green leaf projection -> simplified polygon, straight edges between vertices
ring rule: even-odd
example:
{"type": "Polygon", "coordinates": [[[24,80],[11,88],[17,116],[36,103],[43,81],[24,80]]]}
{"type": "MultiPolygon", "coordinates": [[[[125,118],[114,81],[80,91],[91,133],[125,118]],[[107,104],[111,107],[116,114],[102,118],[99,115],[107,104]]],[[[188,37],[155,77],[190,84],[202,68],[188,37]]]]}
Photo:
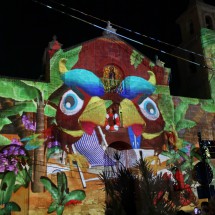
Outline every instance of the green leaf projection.
{"type": "Polygon", "coordinates": [[[56,109],[53,107],[49,105],[46,105],[44,110],[44,114],[49,117],[55,117],[56,113],[56,109]]]}
{"type": "Polygon", "coordinates": [[[21,188],[19,187],[23,187],[22,186],[26,188],[28,188],[29,184],[31,181],[32,173],[31,175],[32,171],[32,167],[30,167],[32,166],[28,167],[28,170],[26,167],[19,171],[17,175],[16,176],[16,182],[14,188],[14,192],[15,192],[21,188]]]}
{"type": "Polygon", "coordinates": [[[11,214],[12,211],[21,211],[21,210],[20,206],[16,203],[12,201],[10,201],[12,194],[13,193],[16,180],[16,176],[14,172],[6,172],[8,173],[4,174],[0,183],[0,205],[4,206],[0,208],[0,214],[4,215],[11,214]]]}
{"type": "Polygon", "coordinates": [[[215,112],[215,108],[214,101],[212,100],[206,100],[208,101],[203,101],[201,102],[201,106],[203,110],[210,113],[214,113],[215,112]]]}
{"type": "Polygon", "coordinates": [[[49,96],[49,90],[50,90],[47,83],[45,82],[28,81],[21,81],[24,83],[29,86],[33,87],[33,88],[38,90],[42,95],[42,98],[45,100],[47,100],[49,96]]]}
{"type": "Polygon", "coordinates": [[[142,61],[142,60],[144,57],[136,51],[134,49],[133,52],[130,58],[131,65],[134,65],[135,68],[139,67],[138,66],[142,61]]]}
{"type": "Polygon", "coordinates": [[[0,135],[0,139],[1,143],[0,146],[9,145],[11,142],[11,140],[2,135],[0,135]]]}
{"type": "Polygon", "coordinates": [[[27,142],[25,143],[25,147],[27,150],[31,150],[36,149],[43,145],[44,141],[44,139],[43,138],[39,138],[40,134],[34,134],[25,138],[21,139],[22,142],[27,142]]]}
{"type": "Polygon", "coordinates": [[[51,203],[48,209],[48,213],[52,213],[52,212],[56,211],[56,214],[59,215],[63,214],[64,208],[65,206],[70,204],[74,204],[75,201],[80,202],[84,200],[86,196],[85,192],[82,190],[74,190],[69,192],[69,190],[67,182],[67,177],[65,173],[63,172],[58,172],[57,175],[57,185],[54,184],[49,178],[45,177],[41,177],[41,181],[44,185],[47,190],[51,195],[54,201],[51,203]]]}
{"type": "Polygon", "coordinates": [[[55,153],[60,153],[61,152],[62,154],[62,149],[61,151],[60,147],[51,147],[53,148],[48,148],[47,150],[46,157],[48,161],[52,154],[53,155],[55,153]]]}
{"type": "Polygon", "coordinates": [[[208,65],[209,68],[215,68],[215,60],[214,62],[215,54],[215,33],[214,31],[210,29],[202,28],[201,30],[201,34],[202,46],[205,52],[206,57],[206,61],[208,65]]]}
{"type": "Polygon", "coordinates": [[[1,77],[0,82],[0,97],[6,98],[10,98],[15,100],[20,101],[32,100],[38,97],[38,91],[34,88],[30,86],[27,85],[21,81],[17,80],[7,79],[2,79],[1,77]]]}
{"type": "Polygon", "coordinates": [[[211,90],[211,96],[213,99],[214,101],[215,97],[215,78],[214,74],[215,66],[215,31],[210,29],[202,28],[201,31],[201,38],[203,50],[205,57],[207,67],[211,70],[207,70],[209,71],[209,76],[208,78],[210,82],[211,90]]]}
{"type": "Polygon", "coordinates": [[[3,178],[0,185],[0,204],[4,204],[8,202],[9,202],[10,199],[13,191],[16,179],[15,174],[14,172],[8,172],[3,178]]]}
{"type": "Polygon", "coordinates": [[[4,118],[0,118],[0,130],[6,125],[11,123],[11,121],[6,117],[2,117],[4,118]]]}
{"type": "Polygon", "coordinates": [[[64,51],[60,49],[53,57],[50,62],[50,72],[51,70],[50,77],[49,92],[53,92],[62,86],[63,82],[61,79],[59,72],[59,61],[61,58],[65,58],[68,59],[66,63],[66,67],[70,69],[71,68],[77,63],[79,54],[82,48],[82,46],[79,46],[69,51],[65,52],[64,51]]]}
{"type": "Polygon", "coordinates": [[[25,103],[20,103],[15,106],[12,106],[12,107],[5,109],[7,110],[2,110],[0,113],[0,118],[3,118],[11,116],[18,114],[22,115],[22,114],[26,108],[27,104],[25,103]]]}
{"type": "Polygon", "coordinates": [[[173,105],[172,97],[167,95],[162,95],[158,102],[158,105],[163,116],[165,121],[165,130],[171,130],[174,125],[174,103],[173,105]]]}

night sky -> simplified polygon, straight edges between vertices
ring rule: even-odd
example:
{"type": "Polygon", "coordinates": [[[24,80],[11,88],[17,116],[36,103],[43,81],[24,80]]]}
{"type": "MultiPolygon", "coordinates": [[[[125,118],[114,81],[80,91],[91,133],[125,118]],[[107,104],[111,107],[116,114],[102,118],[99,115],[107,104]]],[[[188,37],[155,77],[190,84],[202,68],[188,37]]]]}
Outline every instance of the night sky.
{"type": "MultiPolygon", "coordinates": [[[[179,32],[175,22],[177,18],[187,7],[189,0],[155,0],[151,1],[139,0],[95,0],[91,1],[83,0],[36,0],[66,13],[64,14],[48,8],[32,0],[10,0],[0,4],[3,12],[0,15],[1,26],[0,37],[1,42],[0,45],[1,52],[0,63],[0,75],[3,76],[17,77],[27,79],[40,79],[43,74],[42,61],[44,51],[48,44],[52,39],[53,35],[56,35],[59,42],[63,44],[62,48],[68,48],[72,46],[92,39],[101,36],[103,31],[91,25],[70,17],[65,14],[70,14],[91,23],[95,24],[104,28],[106,27],[106,23],[88,16],[86,16],[76,11],[63,7],[55,2],[59,2],[102,20],[109,21],[112,23],[153,38],[167,42],[171,44],[178,45],[180,41],[179,32]]],[[[166,62],[165,66],[172,68],[173,58],[154,50],[127,40],[129,44],[154,61],[156,54],[162,61],[166,62]]],[[[167,52],[171,51],[171,47],[162,44],[146,37],[139,36],[135,34],[113,26],[118,33],[139,41],[150,46],[158,48],[167,52]]],[[[215,0],[207,0],[208,4],[215,0]]]]}

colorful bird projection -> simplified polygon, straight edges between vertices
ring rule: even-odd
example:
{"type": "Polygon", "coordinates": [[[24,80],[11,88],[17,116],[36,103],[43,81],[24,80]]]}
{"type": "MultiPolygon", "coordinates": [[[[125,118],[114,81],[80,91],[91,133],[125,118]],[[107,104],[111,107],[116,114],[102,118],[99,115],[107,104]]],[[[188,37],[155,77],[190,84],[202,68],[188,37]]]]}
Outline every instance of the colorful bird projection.
{"type": "MultiPolygon", "coordinates": [[[[66,144],[72,144],[82,137],[84,133],[91,135],[97,126],[105,127],[105,123],[107,112],[106,102],[103,98],[105,92],[103,84],[100,78],[90,71],[85,69],[76,69],[68,70],[66,67],[66,59],[62,58],[59,63],[59,70],[61,73],[61,77],[64,83],[69,88],[62,96],[57,108],[56,119],[57,125],[61,132],[60,132],[59,136],[62,142],[66,144]]],[[[151,149],[158,147],[156,145],[162,135],[165,123],[155,101],[153,99],[152,95],[156,88],[155,89],[156,80],[153,72],[149,71],[150,80],[145,80],[144,78],[135,76],[127,76],[121,83],[116,92],[121,98],[120,104],[119,105],[124,128],[128,128],[128,132],[130,140],[127,141],[134,145],[131,146],[134,148],[139,148],[148,147],[151,149]]]]}
{"type": "Polygon", "coordinates": [[[128,76],[122,81],[123,89],[120,95],[124,98],[120,104],[122,113],[123,126],[128,128],[130,138],[131,142],[133,148],[143,148],[154,149],[158,148],[159,152],[160,145],[159,142],[161,142],[164,127],[165,123],[157,105],[151,96],[155,90],[155,83],[156,83],[154,74],[149,70],[150,78],[148,81],[140,77],[132,76],[128,76]],[[141,137],[143,137],[144,141],[141,141],[141,137]],[[143,143],[141,146],[141,142],[143,143]]]}

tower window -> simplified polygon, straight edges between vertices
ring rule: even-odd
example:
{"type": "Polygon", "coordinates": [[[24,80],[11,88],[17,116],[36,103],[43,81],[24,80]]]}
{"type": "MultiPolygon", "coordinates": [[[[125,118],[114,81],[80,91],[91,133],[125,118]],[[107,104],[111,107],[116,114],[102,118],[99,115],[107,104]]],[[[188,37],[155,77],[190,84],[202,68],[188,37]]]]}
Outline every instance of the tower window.
{"type": "Polygon", "coordinates": [[[208,15],[206,16],[205,17],[206,28],[211,29],[213,29],[213,23],[212,18],[208,15]]]}

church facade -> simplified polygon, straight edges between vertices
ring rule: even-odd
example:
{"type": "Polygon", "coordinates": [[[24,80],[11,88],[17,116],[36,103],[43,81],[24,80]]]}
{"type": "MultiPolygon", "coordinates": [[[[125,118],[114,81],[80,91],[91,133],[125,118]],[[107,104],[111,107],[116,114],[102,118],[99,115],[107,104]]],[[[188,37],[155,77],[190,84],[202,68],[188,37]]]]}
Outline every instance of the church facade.
{"type": "MultiPolygon", "coordinates": [[[[215,106],[212,99],[202,99],[183,97],[178,97],[170,95],[168,82],[171,69],[165,67],[165,63],[158,59],[154,62],[114,34],[114,32],[107,31],[103,36],[64,50],[57,46],[57,50],[49,50],[50,62],[50,82],[38,82],[14,79],[1,78],[0,92],[1,102],[1,151],[2,159],[9,159],[5,153],[11,147],[26,151],[24,155],[13,153],[17,166],[6,165],[1,167],[2,182],[20,185],[14,193],[2,202],[5,206],[10,200],[16,202],[23,214],[32,214],[36,211],[41,214],[57,210],[52,203],[56,196],[49,192],[49,185],[55,190],[53,183],[57,184],[60,180],[60,173],[64,172],[66,176],[69,190],[80,190],[84,192],[76,193],[78,197],[76,204],[70,203],[75,197],[63,202],[62,213],[67,214],[104,214],[106,197],[104,186],[99,178],[102,171],[117,171],[117,168],[122,168],[132,169],[139,159],[147,159],[155,175],[166,172],[174,177],[175,172],[171,172],[173,166],[177,166],[183,177],[183,181],[175,181],[185,185],[182,190],[193,187],[192,185],[198,183],[198,178],[192,178],[191,172],[200,161],[199,157],[206,156],[210,166],[209,170],[213,172],[213,149],[203,141],[205,140],[214,145],[214,128],[215,106]],[[14,172],[16,180],[8,182],[7,177],[8,172],[14,172]],[[206,147],[210,151],[201,151],[202,147],[206,147]],[[22,184],[21,178],[25,178],[27,182],[22,184]],[[116,158],[117,152],[121,157],[116,158]],[[29,167],[23,168],[27,163],[29,167]],[[183,165],[187,162],[191,165],[183,165]],[[20,157],[22,162],[20,167],[20,157]]],[[[188,191],[198,198],[197,186],[188,191]]],[[[182,206],[189,206],[192,202],[181,202],[182,206]]],[[[213,179],[209,182],[213,185],[213,179]]]]}

